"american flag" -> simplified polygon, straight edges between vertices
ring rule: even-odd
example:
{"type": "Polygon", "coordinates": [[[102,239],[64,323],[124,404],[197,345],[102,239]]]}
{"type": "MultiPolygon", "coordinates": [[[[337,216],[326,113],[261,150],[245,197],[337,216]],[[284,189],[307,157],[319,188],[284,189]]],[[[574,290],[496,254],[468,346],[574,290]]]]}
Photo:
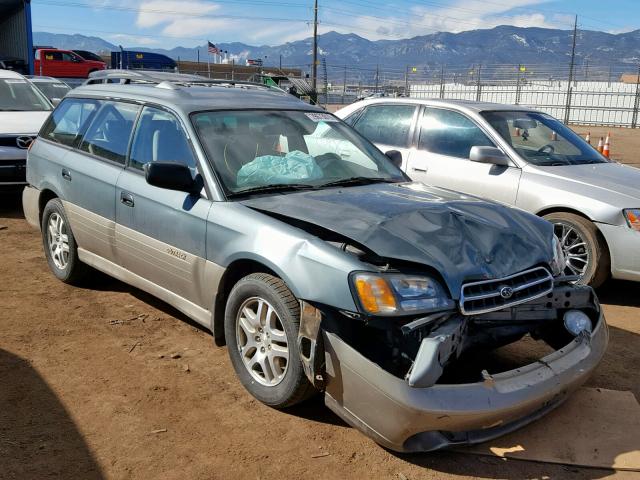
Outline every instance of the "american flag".
{"type": "Polygon", "coordinates": [[[220,54],[220,50],[213,44],[209,41],[208,42],[208,52],[212,54],[220,54]]]}

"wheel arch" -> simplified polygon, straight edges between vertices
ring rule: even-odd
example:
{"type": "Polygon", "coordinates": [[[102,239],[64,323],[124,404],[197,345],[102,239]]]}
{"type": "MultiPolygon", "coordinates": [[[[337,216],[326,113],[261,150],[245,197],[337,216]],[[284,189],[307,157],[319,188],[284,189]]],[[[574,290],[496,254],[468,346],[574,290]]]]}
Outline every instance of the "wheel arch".
{"type": "Polygon", "coordinates": [[[38,201],[38,213],[39,223],[42,224],[42,217],[44,209],[47,203],[51,200],[55,198],[59,198],[56,192],[49,188],[44,188],[40,193],[38,201]]]}
{"type": "MultiPolygon", "coordinates": [[[[611,249],[604,234],[602,232],[597,222],[584,213],[578,210],[569,207],[559,206],[545,208],[535,214],[543,218],[546,215],[553,213],[566,213],[573,214],[577,216],[581,217],[587,220],[593,224],[596,230],[597,235],[602,244],[606,250],[607,255],[611,260],[611,249]]],[[[611,264],[609,267],[609,274],[611,274],[611,264]]]]}
{"type": "Polygon", "coordinates": [[[555,206],[551,207],[547,207],[535,213],[538,216],[543,217],[546,215],[553,213],[570,213],[584,218],[590,221],[595,224],[594,220],[589,216],[583,212],[577,210],[570,207],[562,206],[555,206]]]}
{"type": "Polygon", "coordinates": [[[241,258],[233,261],[229,264],[220,280],[217,293],[214,300],[212,320],[212,331],[216,345],[221,346],[225,345],[226,341],[224,331],[224,319],[225,309],[228,297],[234,285],[242,278],[253,273],[267,273],[277,277],[288,283],[284,277],[265,263],[255,259],[245,258],[241,258]]]}

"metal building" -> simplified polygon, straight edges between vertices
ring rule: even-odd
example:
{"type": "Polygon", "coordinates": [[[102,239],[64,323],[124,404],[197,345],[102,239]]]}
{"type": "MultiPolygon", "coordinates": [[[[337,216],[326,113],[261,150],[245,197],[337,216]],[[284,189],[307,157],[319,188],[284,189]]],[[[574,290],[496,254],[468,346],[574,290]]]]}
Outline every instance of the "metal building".
{"type": "Polygon", "coordinates": [[[0,0],[0,57],[16,57],[21,59],[28,65],[29,73],[33,75],[33,40],[31,18],[31,9],[30,0],[0,0]]]}

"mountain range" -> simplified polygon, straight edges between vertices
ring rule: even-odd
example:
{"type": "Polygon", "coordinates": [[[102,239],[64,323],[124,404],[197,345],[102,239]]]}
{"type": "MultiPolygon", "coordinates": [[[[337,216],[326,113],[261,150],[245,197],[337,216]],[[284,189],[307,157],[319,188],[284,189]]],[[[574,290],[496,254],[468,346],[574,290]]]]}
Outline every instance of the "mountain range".
{"type": "MultiPolygon", "coordinates": [[[[377,65],[389,69],[404,70],[408,65],[427,69],[442,65],[466,67],[477,64],[534,64],[567,65],[571,50],[573,32],[569,30],[499,26],[491,29],[481,29],[454,33],[442,32],[405,39],[372,41],[352,33],[346,34],[331,32],[320,35],[318,41],[320,56],[332,68],[345,66],[375,69],[377,65]]],[[[634,71],[640,61],[640,29],[629,32],[616,34],[597,31],[581,30],[577,39],[576,64],[587,62],[591,65],[627,64],[629,71],[634,71]]],[[[228,52],[237,62],[243,63],[246,58],[265,58],[265,64],[275,66],[281,61],[284,66],[308,68],[311,60],[312,38],[275,45],[252,46],[242,43],[216,43],[217,47],[228,52]]],[[[58,34],[43,32],[34,32],[34,43],[68,49],[83,49],[103,53],[120,47],[95,36],[58,34]]],[[[169,49],[137,47],[133,45],[124,48],[165,54],[175,59],[195,61],[198,57],[206,63],[207,45],[192,48],[178,47],[169,49]]]]}

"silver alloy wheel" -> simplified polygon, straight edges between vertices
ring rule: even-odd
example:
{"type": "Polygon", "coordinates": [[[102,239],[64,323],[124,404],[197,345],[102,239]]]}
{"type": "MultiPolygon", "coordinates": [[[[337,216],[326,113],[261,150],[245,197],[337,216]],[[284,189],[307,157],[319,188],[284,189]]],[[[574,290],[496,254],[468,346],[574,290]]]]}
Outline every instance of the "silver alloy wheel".
{"type": "Polygon", "coordinates": [[[258,297],[251,297],[241,305],[236,316],[236,331],[237,347],[244,365],[255,380],[265,386],[274,386],[279,384],[285,376],[289,362],[289,352],[287,338],[281,321],[277,313],[271,304],[262,298],[258,297]]]}
{"type": "Polygon", "coordinates": [[[47,229],[47,236],[50,255],[53,262],[56,267],[61,270],[65,269],[68,263],[69,255],[69,248],[68,235],[66,231],[66,225],[62,216],[58,213],[54,212],[49,217],[47,229]]]}
{"type": "Polygon", "coordinates": [[[590,257],[586,242],[576,228],[566,222],[554,221],[554,232],[559,241],[565,257],[565,266],[564,273],[568,275],[576,275],[583,276],[589,265],[590,257]]]}

